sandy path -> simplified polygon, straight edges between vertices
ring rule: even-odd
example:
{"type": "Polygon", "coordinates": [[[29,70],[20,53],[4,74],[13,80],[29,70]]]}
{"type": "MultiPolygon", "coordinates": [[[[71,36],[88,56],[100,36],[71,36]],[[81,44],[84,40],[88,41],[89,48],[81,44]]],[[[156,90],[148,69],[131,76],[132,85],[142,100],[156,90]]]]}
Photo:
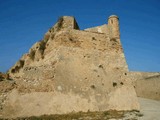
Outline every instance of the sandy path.
{"type": "Polygon", "coordinates": [[[140,120],[160,120],[160,101],[157,101],[149,99],[142,98],[138,98],[140,103],[141,108],[141,112],[143,115],[144,116],[138,119],[140,120]]]}

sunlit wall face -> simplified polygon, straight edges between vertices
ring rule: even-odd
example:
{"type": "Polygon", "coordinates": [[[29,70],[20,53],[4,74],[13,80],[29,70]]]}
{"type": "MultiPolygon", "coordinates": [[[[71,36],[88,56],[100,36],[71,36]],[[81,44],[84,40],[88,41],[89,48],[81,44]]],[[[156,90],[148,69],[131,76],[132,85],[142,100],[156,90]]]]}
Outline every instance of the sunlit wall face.
{"type": "Polygon", "coordinates": [[[56,22],[58,17],[65,15],[74,16],[79,24],[80,29],[83,29],[101,25],[107,23],[106,20],[109,15],[115,14],[119,16],[120,20],[120,30],[122,46],[123,46],[128,65],[130,70],[139,71],[160,71],[160,42],[160,38],[159,34],[160,30],[159,24],[160,18],[160,1],[156,0],[150,0],[144,1],[136,0],[132,1],[124,0],[119,1],[107,0],[99,0],[97,3],[97,0],[86,0],[76,1],[70,0],[64,1],[54,0],[46,0],[48,1],[40,0],[29,1],[23,0],[16,0],[12,1],[0,1],[0,46],[0,71],[6,72],[23,54],[28,52],[29,48],[37,41],[41,40],[46,31],[56,22]]]}

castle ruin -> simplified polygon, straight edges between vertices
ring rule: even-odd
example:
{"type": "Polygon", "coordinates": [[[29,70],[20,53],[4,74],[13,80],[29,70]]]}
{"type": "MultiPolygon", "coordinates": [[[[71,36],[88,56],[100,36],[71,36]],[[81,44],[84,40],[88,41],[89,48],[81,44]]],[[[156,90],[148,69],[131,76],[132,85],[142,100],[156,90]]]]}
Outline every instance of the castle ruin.
{"type": "Polygon", "coordinates": [[[80,30],[78,25],[74,17],[66,16],[61,17],[55,25],[45,34],[43,39],[32,46],[28,53],[24,54],[20,59],[8,72],[9,76],[15,81],[13,89],[8,92],[5,102],[5,104],[1,104],[2,108],[1,112],[2,116],[18,117],[25,116],[37,116],[45,114],[60,114],[69,113],[73,111],[77,112],[82,111],[92,111],[121,110],[139,110],[139,105],[135,89],[134,79],[133,75],[139,76],[140,79],[142,74],[129,72],[120,40],[119,23],[119,18],[115,15],[113,15],[108,18],[108,23],[101,26],[80,30]]]}

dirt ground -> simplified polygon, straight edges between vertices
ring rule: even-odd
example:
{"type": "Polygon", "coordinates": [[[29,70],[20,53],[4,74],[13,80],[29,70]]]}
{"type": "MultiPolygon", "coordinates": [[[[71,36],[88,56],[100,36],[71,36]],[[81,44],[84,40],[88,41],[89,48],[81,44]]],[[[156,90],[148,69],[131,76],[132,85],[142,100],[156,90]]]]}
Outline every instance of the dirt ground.
{"type": "MultiPolygon", "coordinates": [[[[69,114],[57,115],[46,115],[35,117],[37,116],[26,117],[22,118],[8,119],[11,120],[160,120],[160,101],[150,100],[152,99],[139,98],[138,101],[139,99],[141,109],[140,112],[136,111],[137,110],[129,111],[119,111],[119,112],[112,110],[113,111],[96,112],[91,112],[89,111],[85,113],[85,112],[74,113],[74,112],[69,114]]],[[[2,119],[0,118],[0,120],[4,120],[2,119]]]]}
{"type": "Polygon", "coordinates": [[[142,117],[137,120],[160,120],[160,101],[152,100],[151,99],[139,98],[140,105],[141,109],[141,113],[144,115],[142,117]]]}

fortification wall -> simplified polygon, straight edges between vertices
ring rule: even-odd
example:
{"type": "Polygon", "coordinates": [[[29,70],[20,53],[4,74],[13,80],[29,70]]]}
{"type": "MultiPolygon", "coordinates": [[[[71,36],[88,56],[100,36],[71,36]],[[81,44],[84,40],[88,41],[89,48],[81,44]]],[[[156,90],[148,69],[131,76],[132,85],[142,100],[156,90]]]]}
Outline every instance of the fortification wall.
{"type": "MultiPolygon", "coordinates": [[[[28,59],[23,59],[26,57],[22,57],[24,64],[18,72],[9,74],[15,79],[17,79],[17,84],[20,84],[18,88],[22,91],[39,91],[43,92],[43,90],[45,91],[49,91],[53,90],[53,88],[52,84],[49,84],[48,87],[44,87],[48,84],[45,83],[48,81],[48,83],[52,83],[53,82],[49,79],[55,79],[55,75],[56,67],[59,62],[71,59],[70,61],[75,62],[73,65],[79,63],[86,67],[80,69],[80,65],[76,67],[74,72],[73,70],[73,74],[75,74],[79,75],[80,71],[85,71],[85,69],[87,70],[87,65],[89,65],[88,68],[95,67],[95,70],[92,71],[98,71],[97,67],[103,69],[107,74],[107,72],[111,72],[113,74],[117,72],[119,72],[123,74],[124,75],[127,71],[128,73],[128,67],[126,63],[124,54],[119,40],[115,41],[111,41],[110,38],[105,35],[106,34],[91,33],[83,31],[75,30],[64,30],[55,34],[53,40],[51,37],[47,42],[48,46],[46,48],[43,53],[44,57],[42,60],[42,58],[38,60],[34,58],[29,64],[28,59]],[[81,70],[77,73],[75,73],[77,68],[81,70]],[[73,60],[78,60],[76,61],[71,61],[73,60]],[[47,79],[44,81],[42,80],[47,79]]],[[[39,44],[36,43],[31,49],[37,51],[37,48],[39,48],[39,44]]],[[[98,76],[100,80],[101,76],[101,74],[105,74],[102,72],[98,76]]],[[[79,76],[86,78],[84,77],[87,77],[82,74],[82,75],[79,76]]],[[[97,79],[96,75],[95,78],[88,78],[91,79],[97,79]]],[[[70,67],[73,64],[69,63],[65,63],[67,64],[71,64],[70,67]]],[[[69,72],[72,67],[68,70],[69,72]]],[[[20,65],[18,64],[16,63],[16,65],[20,65]]],[[[92,77],[95,75],[91,75],[92,77]]],[[[102,78],[104,77],[103,75],[102,78]]]]}
{"type": "Polygon", "coordinates": [[[86,31],[82,31],[74,29],[74,25],[64,21],[70,21],[74,23],[74,19],[71,20],[71,17],[62,17],[55,26],[48,31],[45,35],[44,39],[32,46],[28,53],[23,56],[22,57],[9,72],[11,77],[16,81],[16,88],[9,92],[5,104],[2,109],[2,114],[4,117],[9,116],[11,117],[26,116],[48,114],[59,114],[68,113],[74,111],[93,111],[118,110],[139,110],[139,105],[133,85],[131,80],[128,76],[128,69],[122,47],[119,38],[110,38],[107,34],[95,33],[86,31]],[[31,112],[31,108],[34,110],[31,112]]]}
{"type": "Polygon", "coordinates": [[[99,26],[85,29],[85,31],[97,33],[103,33],[107,35],[108,36],[109,36],[109,32],[108,29],[107,24],[106,24],[99,26]]]}
{"type": "Polygon", "coordinates": [[[160,73],[156,73],[155,71],[155,73],[143,72],[134,72],[130,73],[134,76],[132,76],[135,81],[134,86],[138,97],[149,98],[149,99],[160,100],[160,73]]]}
{"type": "Polygon", "coordinates": [[[108,19],[108,24],[106,24],[99,26],[86,29],[84,30],[86,31],[100,33],[106,34],[111,40],[120,39],[119,24],[119,20],[118,16],[114,15],[111,15],[108,19]]]}

